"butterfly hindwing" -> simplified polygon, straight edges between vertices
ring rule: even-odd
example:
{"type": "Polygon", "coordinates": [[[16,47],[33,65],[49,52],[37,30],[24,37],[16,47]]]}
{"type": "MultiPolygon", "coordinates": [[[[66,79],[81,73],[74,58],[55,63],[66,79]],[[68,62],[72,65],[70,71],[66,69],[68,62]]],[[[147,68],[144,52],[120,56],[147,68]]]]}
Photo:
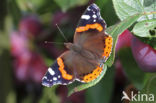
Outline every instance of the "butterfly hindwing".
{"type": "Polygon", "coordinates": [[[64,64],[67,68],[66,71],[71,71],[71,75],[72,73],[75,81],[75,79],[82,82],[86,82],[86,83],[91,81],[97,78],[100,74],[102,70],[102,68],[100,68],[100,63],[98,63],[96,57],[94,56],[95,55],[86,50],[82,50],[81,53],[77,53],[77,52],[70,50],[72,51],[67,51],[67,52],[60,56],[64,62],[64,64]]]}
{"type": "Polygon", "coordinates": [[[67,71],[68,70],[66,66],[65,66],[63,61],[61,57],[57,58],[57,59],[51,67],[49,67],[47,72],[43,78],[42,81],[42,85],[49,87],[51,87],[51,86],[59,84],[66,85],[70,83],[72,83],[72,82],[74,78],[72,74],[68,74],[67,71]]]}

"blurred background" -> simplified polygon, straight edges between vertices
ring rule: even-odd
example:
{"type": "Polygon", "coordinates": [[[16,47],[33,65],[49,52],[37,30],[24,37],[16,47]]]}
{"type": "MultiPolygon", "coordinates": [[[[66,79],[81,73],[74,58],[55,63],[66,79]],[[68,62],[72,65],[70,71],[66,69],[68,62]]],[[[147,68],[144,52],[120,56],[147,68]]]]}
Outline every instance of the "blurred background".
{"type": "MultiPolygon", "coordinates": [[[[101,14],[107,23],[108,27],[115,24],[119,22],[114,10],[113,5],[111,0],[1,0],[0,7],[0,103],[115,103],[121,103],[122,91],[124,90],[135,89],[128,77],[125,71],[132,71],[128,69],[122,69],[132,64],[137,65],[137,68],[144,68],[137,70],[138,75],[133,78],[143,77],[144,73],[142,70],[150,72],[156,71],[156,66],[154,62],[156,59],[156,51],[152,49],[149,45],[144,44],[131,34],[129,30],[125,30],[120,36],[117,44],[116,51],[117,55],[113,66],[109,68],[106,74],[102,80],[95,86],[83,91],[75,93],[69,97],[66,96],[68,91],[66,86],[55,86],[51,88],[46,88],[41,85],[41,80],[45,73],[48,67],[53,64],[53,63],[58,56],[66,50],[63,44],[65,40],[61,35],[56,25],[57,24],[63,32],[68,40],[68,41],[72,42],[75,29],[80,18],[80,17],[88,5],[94,2],[98,5],[101,10],[101,14]],[[148,56],[153,58],[149,62],[153,62],[152,67],[142,61],[139,61],[136,53],[145,47],[149,47],[148,51],[143,51],[147,54],[153,52],[148,56]],[[129,63],[121,62],[125,60],[124,55],[126,58],[132,57],[129,63]],[[135,54],[135,58],[131,56],[135,54]]],[[[135,81],[138,87],[142,87],[141,83],[138,83],[139,79],[135,81]]],[[[132,74],[136,71],[133,67],[132,70],[133,70],[132,74]]]]}

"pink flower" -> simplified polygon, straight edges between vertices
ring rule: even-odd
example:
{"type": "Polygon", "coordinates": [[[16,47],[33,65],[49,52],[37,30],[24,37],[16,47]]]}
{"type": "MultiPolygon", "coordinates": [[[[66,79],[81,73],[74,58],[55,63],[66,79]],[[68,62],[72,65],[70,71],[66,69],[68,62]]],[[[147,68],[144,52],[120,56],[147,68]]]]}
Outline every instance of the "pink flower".
{"type": "Polygon", "coordinates": [[[32,81],[36,83],[41,83],[42,77],[43,77],[45,73],[47,68],[42,58],[39,54],[34,51],[32,53],[32,51],[29,47],[30,43],[29,45],[30,39],[29,41],[28,37],[24,37],[26,36],[22,34],[24,33],[18,32],[12,32],[10,37],[11,41],[11,52],[14,57],[14,69],[15,75],[17,79],[18,80],[22,82],[25,82],[32,81]]]}
{"type": "Polygon", "coordinates": [[[25,17],[20,21],[19,26],[19,31],[24,33],[25,35],[29,37],[37,35],[39,35],[42,29],[42,25],[38,17],[34,15],[29,15],[25,17]]]}
{"type": "Polygon", "coordinates": [[[156,50],[154,50],[151,46],[140,41],[138,38],[134,37],[133,36],[131,43],[131,47],[133,55],[137,63],[142,70],[148,72],[156,72],[156,50]]]}
{"type": "Polygon", "coordinates": [[[31,79],[32,80],[38,83],[41,83],[42,78],[44,75],[47,69],[47,68],[42,58],[39,54],[35,53],[32,53],[32,55],[30,63],[30,67],[29,72],[31,79]]]}
{"type": "Polygon", "coordinates": [[[119,48],[126,47],[130,47],[130,44],[132,36],[131,32],[129,30],[125,30],[119,37],[116,45],[116,52],[117,52],[121,49],[119,48]]]}
{"type": "Polygon", "coordinates": [[[12,32],[10,36],[11,44],[11,52],[13,56],[19,56],[24,53],[28,52],[28,42],[27,38],[20,34],[20,32],[15,31],[13,32],[12,32]]]}
{"type": "Polygon", "coordinates": [[[40,54],[34,53],[36,52],[31,52],[31,55],[30,53],[29,58],[24,56],[24,54],[23,54],[14,60],[15,61],[14,64],[15,62],[14,68],[15,66],[15,73],[16,77],[18,80],[23,82],[28,81],[32,81],[36,83],[41,83],[42,78],[44,75],[47,69],[47,68],[43,60],[39,55],[40,54]]]}

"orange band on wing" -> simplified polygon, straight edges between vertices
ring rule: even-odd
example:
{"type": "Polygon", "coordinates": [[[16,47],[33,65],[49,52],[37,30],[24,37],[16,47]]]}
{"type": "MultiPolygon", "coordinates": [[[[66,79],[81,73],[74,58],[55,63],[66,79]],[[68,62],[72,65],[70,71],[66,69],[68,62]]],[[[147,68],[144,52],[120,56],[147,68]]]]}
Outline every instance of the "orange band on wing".
{"type": "Polygon", "coordinates": [[[86,31],[90,29],[96,29],[101,32],[103,30],[103,26],[102,28],[101,24],[96,23],[94,24],[88,24],[85,26],[81,26],[77,28],[76,27],[76,32],[82,32],[86,31]]]}
{"type": "Polygon", "coordinates": [[[89,74],[84,76],[83,79],[83,81],[87,83],[95,79],[101,74],[102,70],[102,68],[101,67],[97,67],[93,72],[89,74]]]}
{"type": "Polygon", "coordinates": [[[64,64],[62,59],[60,57],[59,59],[58,57],[57,62],[59,66],[59,70],[61,73],[63,78],[67,80],[70,80],[74,77],[72,75],[68,74],[67,73],[64,68],[64,64]]]}
{"type": "Polygon", "coordinates": [[[113,40],[111,36],[109,34],[109,36],[105,38],[105,45],[104,52],[102,56],[105,56],[106,59],[110,56],[112,48],[113,42],[113,40]]]}

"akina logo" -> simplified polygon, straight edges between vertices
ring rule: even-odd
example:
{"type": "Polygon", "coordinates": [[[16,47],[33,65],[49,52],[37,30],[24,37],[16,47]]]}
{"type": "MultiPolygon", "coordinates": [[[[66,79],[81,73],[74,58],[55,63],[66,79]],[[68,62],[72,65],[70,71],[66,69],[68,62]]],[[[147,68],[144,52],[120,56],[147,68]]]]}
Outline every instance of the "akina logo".
{"type": "Polygon", "coordinates": [[[131,91],[130,96],[128,96],[128,94],[124,91],[122,92],[123,96],[121,99],[121,101],[125,100],[132,101],[145,102],[146,101],[151,102],[155,100],[155,98],[154,94],[143,94],[139,92],[137,93],[139,94],[135,94],[134,91],[131,91]]]}

